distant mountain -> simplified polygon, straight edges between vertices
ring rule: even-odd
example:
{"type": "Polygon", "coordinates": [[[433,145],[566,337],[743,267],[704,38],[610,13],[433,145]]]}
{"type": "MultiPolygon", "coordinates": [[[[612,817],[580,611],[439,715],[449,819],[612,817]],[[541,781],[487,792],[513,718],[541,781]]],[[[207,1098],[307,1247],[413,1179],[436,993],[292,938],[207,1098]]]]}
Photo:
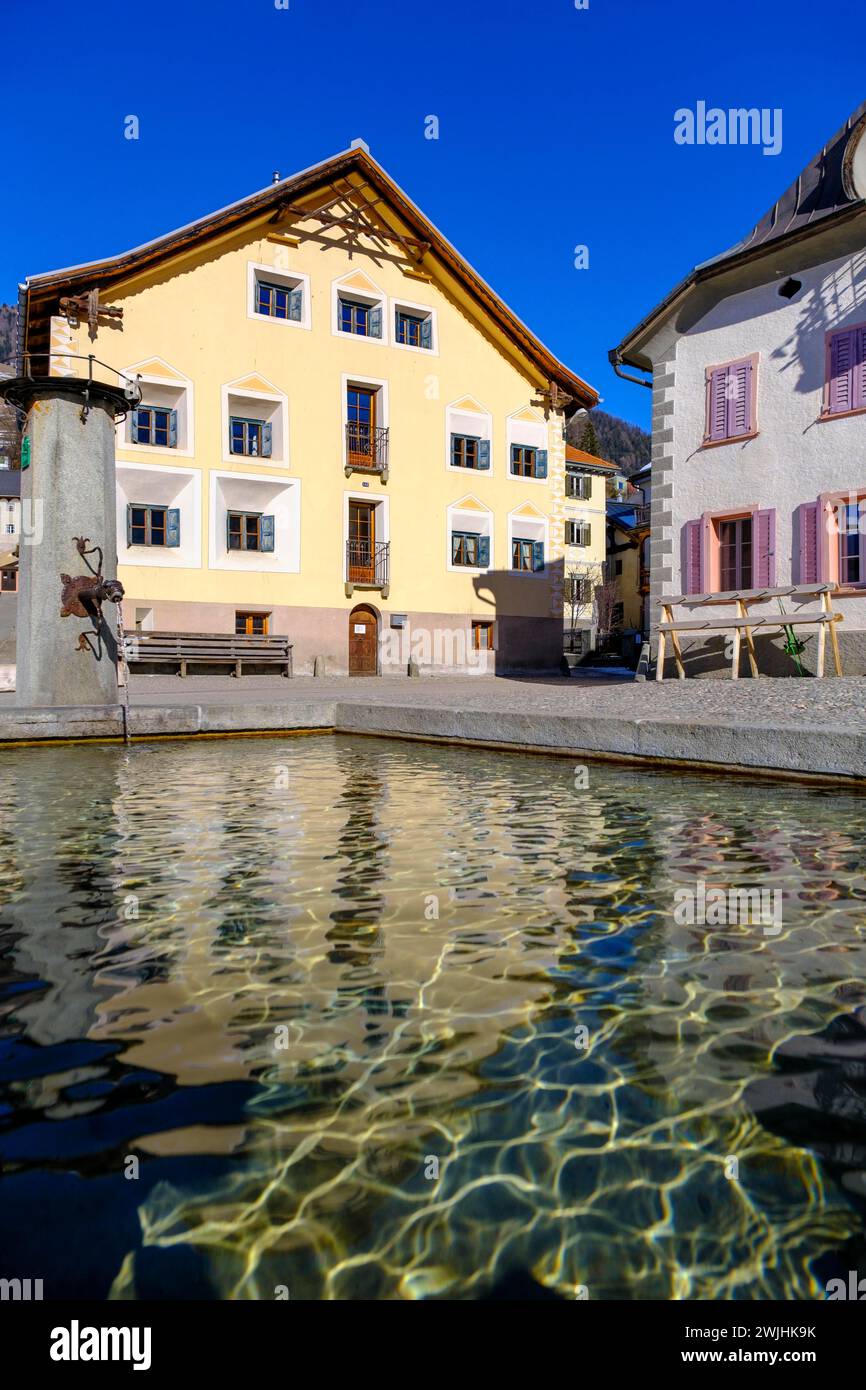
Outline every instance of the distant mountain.
{"type": "Polygon", "coordinates": [[[16,351],[17,321],[17,308],[0,303],[0,361],[16,351]]]}
{"type": "Polygon", "coordinates": [[[628,476],[648,462],[651,456],[651,435],[640,427],[595,408],[588,414],[575,415],[568,424],[567,431],[568,442],[615,464],[628,476]]]}

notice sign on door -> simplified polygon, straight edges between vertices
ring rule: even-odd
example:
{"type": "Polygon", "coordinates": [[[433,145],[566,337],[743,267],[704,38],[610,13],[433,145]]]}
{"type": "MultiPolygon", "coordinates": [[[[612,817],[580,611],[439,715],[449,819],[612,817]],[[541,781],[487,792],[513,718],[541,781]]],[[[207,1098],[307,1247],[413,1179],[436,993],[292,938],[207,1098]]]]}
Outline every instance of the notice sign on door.
{"type": "Polygon", "coordinates": [[[354,634],[359,635],[366,635],[366,625],[362,624],[354,623],[354,634]]]}

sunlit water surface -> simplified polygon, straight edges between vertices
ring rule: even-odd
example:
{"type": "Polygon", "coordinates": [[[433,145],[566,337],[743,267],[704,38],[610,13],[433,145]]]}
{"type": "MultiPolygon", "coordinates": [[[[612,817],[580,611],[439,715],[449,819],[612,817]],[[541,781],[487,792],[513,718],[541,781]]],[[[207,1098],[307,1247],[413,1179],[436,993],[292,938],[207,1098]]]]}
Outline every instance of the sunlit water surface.
{"type": "Polygon", "coordinates": [[[516,1276],[572,1298],[820,1298],[820,1265],[861,1229],[862,1214],[807,1140],[799,1147],[771,1132],[744,1092],[777,1075],[776,1045],[856,1012],[866,998],[865,800],[804,789],[591,766],[588,787],[569,761],[347,738],[315,737],[3,751],[0,760],[0,1276],[43,1277],[46,1297],[481,1298],[516,1276]],[[783,927],[676,925],[674,892],[697,883],[783,890],[783,927]]]}

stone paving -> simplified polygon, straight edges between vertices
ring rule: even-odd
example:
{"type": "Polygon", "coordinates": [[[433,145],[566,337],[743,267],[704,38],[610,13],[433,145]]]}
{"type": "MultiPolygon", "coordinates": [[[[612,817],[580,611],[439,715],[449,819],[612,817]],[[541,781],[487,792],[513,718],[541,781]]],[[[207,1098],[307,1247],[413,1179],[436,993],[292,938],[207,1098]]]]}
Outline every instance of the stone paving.
{"type": "Polygon", "coordinates": [[[261,676],[192,676],[182,680],[172,675],[138,676],[131,678],[130,698],[133,705],[307,703],[318,700],[377,705],[406,705],[468,711],[499,711],[541,716],[546,714],[674,721],[764,724],[775,727],[800,727],[814,734],[824,726],[866,733],[866,678],[728,680],[720,679],[650,682],[592,677],[513,678],[488,676],[416,678],[329,678],[261,676]]]}

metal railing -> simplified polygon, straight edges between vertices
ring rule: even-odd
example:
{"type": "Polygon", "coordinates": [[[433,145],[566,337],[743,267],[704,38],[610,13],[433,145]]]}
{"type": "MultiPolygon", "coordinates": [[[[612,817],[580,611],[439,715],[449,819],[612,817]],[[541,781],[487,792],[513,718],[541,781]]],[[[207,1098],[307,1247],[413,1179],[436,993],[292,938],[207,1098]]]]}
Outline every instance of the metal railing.
{"type": "Polygon", "coordinates": [[[390,558],[390,543],[373,543],[362,540],[348,540],[346,544],[346,579],[348,583],[381,587],[389,584],[390,558]]]}
{"type": "Polygon", "coordinates": [[[389,429],[358,422],[347,422],[346,427],[346,454],[347,466],[356,469],[366,469],[377,472],[386,472],[389,464],[389,429]]]}

